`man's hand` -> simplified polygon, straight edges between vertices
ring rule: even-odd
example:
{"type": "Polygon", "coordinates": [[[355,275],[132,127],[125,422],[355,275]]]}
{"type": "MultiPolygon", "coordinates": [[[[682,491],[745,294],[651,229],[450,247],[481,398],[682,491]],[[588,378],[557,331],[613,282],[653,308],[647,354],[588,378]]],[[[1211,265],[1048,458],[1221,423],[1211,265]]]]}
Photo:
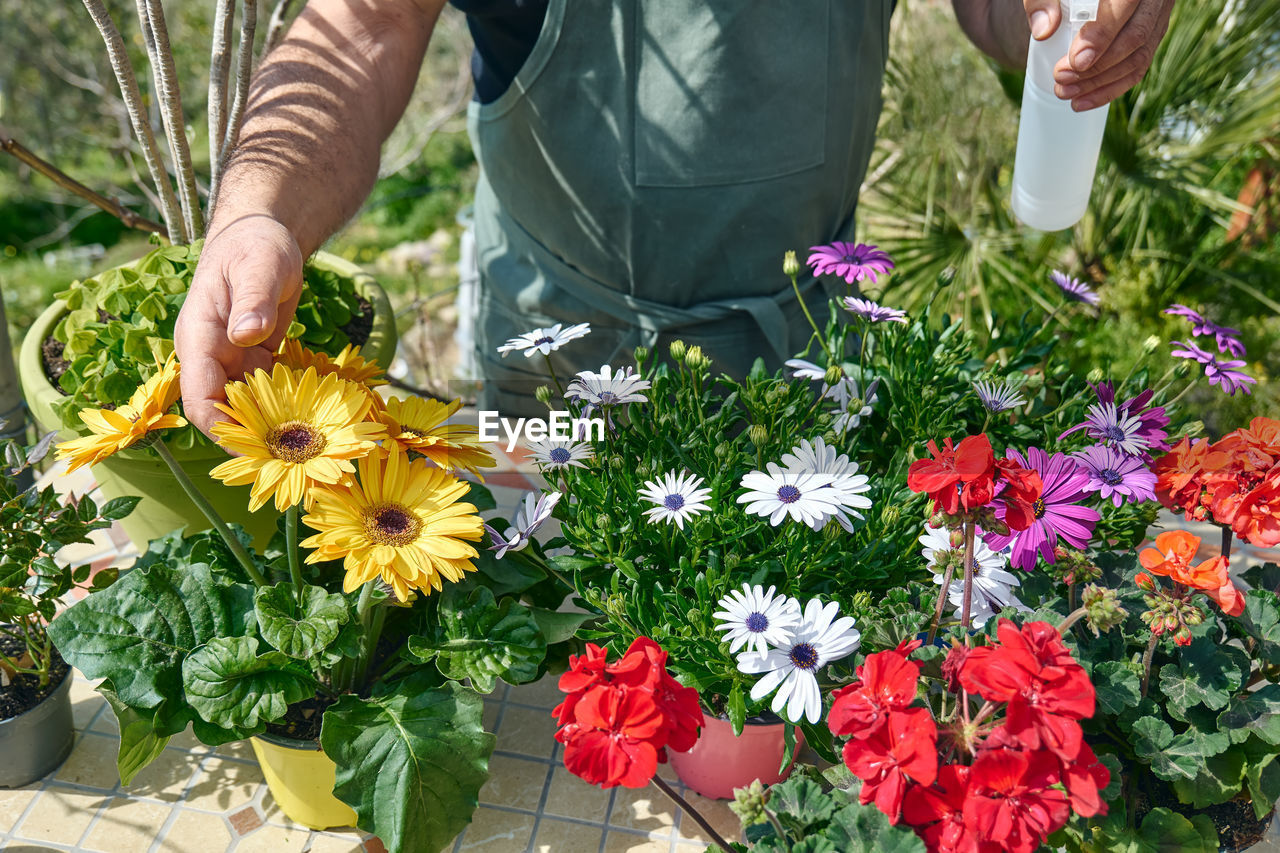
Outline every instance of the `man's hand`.
{"type": "MultiPolygon", "coordinates": [[[[1156,50],[1168,27],[1174,0],[1101,0],[1096,21],[1086,24],[1074,40],[1068,54],[1055,67],[1055,93],[1064,100],[1069,99],[1077,112],[1105,105],[1137,84],[1149,68],[1156,50]]],[[[1048,38],[1060,25],[1062,17],[1058,0],[1023,0],[1033,36],[1038,39],[1048,38]]]]}
{"type": "Polygon", "coordinates": [[[303,258],[293,235],[280,223],[264,214],[236,219],[206,240],[187,299],[175,327],[175,348],[181,367],[183,405],[186,417],[207,435],[215,422],[227,419],[213,404],[224,401],[224,385],[258,368],[270,370],[274,351],[279,347],[298,303],[302,281],[303,258]]]}

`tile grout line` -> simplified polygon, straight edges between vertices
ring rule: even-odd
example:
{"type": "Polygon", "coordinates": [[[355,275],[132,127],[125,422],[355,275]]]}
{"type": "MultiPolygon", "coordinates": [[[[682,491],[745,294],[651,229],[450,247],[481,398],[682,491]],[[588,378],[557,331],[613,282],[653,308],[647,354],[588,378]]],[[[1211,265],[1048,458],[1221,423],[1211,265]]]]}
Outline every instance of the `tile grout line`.
{"type": "Polygon", "coordinates": [[[610,790],[608,801],[604,812],[603,821],[605,829],[597,853],[604,853],[608,839],[610,820],[616,798],[616,787],[610,790]]]}
{"type": "Polygon", "coordinates": [[[551,759],[548,765],[534,816],[534,821],[529,842],[527,848],[527,853],[535,853],[534,848],[539,828],[542,822],[546,802],[548,797],[550,785],[556,768],[555,757],[560,745],[556,743],[552,748],[551,759]]]}

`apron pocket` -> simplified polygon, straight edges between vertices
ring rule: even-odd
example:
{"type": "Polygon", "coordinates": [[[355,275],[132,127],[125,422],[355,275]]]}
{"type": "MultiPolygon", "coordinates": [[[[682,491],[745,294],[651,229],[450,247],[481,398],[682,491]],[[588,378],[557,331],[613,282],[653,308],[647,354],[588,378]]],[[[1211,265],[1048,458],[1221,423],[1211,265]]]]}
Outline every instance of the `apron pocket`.
{"type": "Polygon", "coordinates": [[[633,78],[635,87],[635,182],[638,186],[683,187],[732,184],[769,179],[817,167],[825,158],[830,0],[637,0],[633,78]]]}

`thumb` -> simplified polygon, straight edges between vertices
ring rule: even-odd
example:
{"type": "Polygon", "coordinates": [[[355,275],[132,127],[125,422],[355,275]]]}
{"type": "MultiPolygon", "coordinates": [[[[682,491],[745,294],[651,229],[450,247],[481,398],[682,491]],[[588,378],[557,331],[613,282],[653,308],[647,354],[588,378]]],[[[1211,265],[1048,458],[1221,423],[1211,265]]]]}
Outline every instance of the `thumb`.
{"type": "Polygon", "coordinates": [[[261,344],[274,336],[279,319],[281,305],[299,291],[301,286],[302,260],[296,246],[292,246],[292,253],[286,249],[257,256],[233,269],[228,276],[231,301],[227,330],[228,340],[239,346],[246,347],[261,344]]]}
{"type": "Polygon", "coordinates": [[[1037,40],[1043,40],[1054,34],[1061,22],[1061,10],[1059,0],[1024,0],[1024,5],[1032,35],[1037,40]]]}

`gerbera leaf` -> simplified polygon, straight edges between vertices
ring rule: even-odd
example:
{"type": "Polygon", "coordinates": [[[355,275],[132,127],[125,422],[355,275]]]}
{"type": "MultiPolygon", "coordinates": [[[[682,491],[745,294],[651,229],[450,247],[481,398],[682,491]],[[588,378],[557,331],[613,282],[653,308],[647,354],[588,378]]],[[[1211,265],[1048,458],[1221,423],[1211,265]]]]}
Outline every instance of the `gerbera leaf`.
{"type": "Polygon", "coordinates": [[[532,607],[530,611],[547,645],[568,641],[573,638],[579,627],[585,623],[595,618],[593,614],[585,613],[573,613],[552,611],[544,608],[532,607]]]}
{"type": "Polygon", "coordinates": [[[311,658],[327,648],[338,636],[342,628],[351,618],[347,601],[342,595],[327,592],[322,588],[310,585],[303,587],[303,595],[300,603],[291,583],[280,583],[273,587],[258,588],[255,595],[255,611],[262,636],[269,644],[289,657],[304,660],[311,658]]]}
{"type": "Polygon", "coordinates": [[[494,509],[496,508],[496,502],[490,490],[486,487],[478,483],[469,483],[469,491],[467,495],[463,500],[475,506],[477,512],[481,512],[494,509]]]}
{"type": "Polygon", "coordinates": [[[474,688],[483,693],[493,692],[496,677],[514,684],[535,680],[545,655],[547,643],[535,618],[528,609],[511,598],[504,598],[499,605],[488,588],[476,588],[468,597],[451,586],[442,596],[439,608],[440,623],[433,636],[414,635],[409,638],[408,647],[411,653],[425,660],[434,659],[441,674],[453,680],[469,678],[474,688]]]}
{"type": "Polygon", "coordinates": [[[312,673],[276,650],[258,654],[258,640],[253,637],[216,637],[192,653],[183,661],[182,674],[188,703],[207,721],[224,728],[250,728],[282,718],[289,705],[314,695],[316,685],[312,673]]]}
{"type": "Polygon", "coordinates": [[[482,730],[482,701],[477,694],[453,682],[434,687],[430,673],[421,672],[386,687],[367,700],[347,694],[325,712],[321,737],[322,748],[337,764],[335,795],[356,809],[358,827],[377,834],[390,852],[444,849],[471,819],[488,772],[488,761],[496,739],[482,730]]]}

